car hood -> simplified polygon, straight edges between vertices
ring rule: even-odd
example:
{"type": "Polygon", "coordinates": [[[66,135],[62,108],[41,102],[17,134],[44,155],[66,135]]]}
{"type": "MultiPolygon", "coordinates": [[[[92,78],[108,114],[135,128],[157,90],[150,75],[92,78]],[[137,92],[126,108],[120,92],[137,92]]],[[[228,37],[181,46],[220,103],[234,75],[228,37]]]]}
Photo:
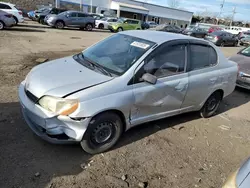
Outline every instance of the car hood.
{"type": "MultiPolygon", "coordinates": [[[[246,181],[246,179],[249,183],[249,180],[248,176],[249,178],[250,168],[250,157],[241,167],[238,172],[236,178],[236,182],[238,187],[242,187],[240,185],[244,182],[242,181],[246,181]]],[[[248,183],[248,185],[247,188],[249,185],[248,183]]]]}
{"type": "Polygon", "coordinates": [[[58,97],[63,97],[71,93],[103,83],[113,79],[113,78],[94,71],[82,65],[74,60],[72,56],[52,61],[37,66],[33,68],[29,74],[27,75],[26,80],[25,89],[30,92],[38,98],[39,98],[45,95],[50,95],[58,97]]]}
{"type": "Polygon", "coordinates": [[[235,55],[229,58],[229,60],[236,62],[239,66],[239,70],[242,72],[249,74],[250,74],[250,57],[245,56],[240,54],[236,54],[238,55],[235,55]]]}

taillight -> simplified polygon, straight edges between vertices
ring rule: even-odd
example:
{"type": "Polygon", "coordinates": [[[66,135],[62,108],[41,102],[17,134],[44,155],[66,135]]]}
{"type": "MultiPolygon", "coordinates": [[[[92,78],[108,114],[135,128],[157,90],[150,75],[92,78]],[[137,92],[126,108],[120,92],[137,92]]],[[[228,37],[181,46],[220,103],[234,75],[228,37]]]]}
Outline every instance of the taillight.
{"type": "Polygon", "coordinates": [[[216,36],[215,39],[219,40],[219,36],[216,36]]]}
{"type": "Polygon", "coordinates": [[[11,14],[7,14],[3,16],[10,18],[14,16],[11,14]]]}
{"type": "Polygon", "coordinates": [[[18,11],[18,12],[21,16],[23,14],[22,11],[18,11]]]}

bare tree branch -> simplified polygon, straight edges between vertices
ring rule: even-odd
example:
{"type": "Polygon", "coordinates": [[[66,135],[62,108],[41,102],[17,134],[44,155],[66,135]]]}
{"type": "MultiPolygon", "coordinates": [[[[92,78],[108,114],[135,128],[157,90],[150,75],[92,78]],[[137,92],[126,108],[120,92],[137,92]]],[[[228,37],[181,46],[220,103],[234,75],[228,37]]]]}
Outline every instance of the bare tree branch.
{"type": "Polygon", "coordinates": [[[180,0],[167,0],[168,6],[171,8],[179,8],[180,4],[180,0]]]}

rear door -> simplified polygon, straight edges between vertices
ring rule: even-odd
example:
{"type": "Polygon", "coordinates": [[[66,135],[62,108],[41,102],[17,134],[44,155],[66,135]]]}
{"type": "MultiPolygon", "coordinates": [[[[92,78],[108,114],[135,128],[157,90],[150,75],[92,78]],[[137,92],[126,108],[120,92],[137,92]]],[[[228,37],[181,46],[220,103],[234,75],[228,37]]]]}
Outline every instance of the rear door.
{"type": "Polygon", "coordinates": [[[163,44],[146,57],[143,63],[138,68],[135,72],[135,75],[133,81],[134,104],[131,110],[131,124],[138,124],[143,122],[150,121],[164,117],[173,115],[178,114],[183,101],[185,97],[188,86],[188,73],[186,73],[187,49],[188,40],[177,40],[176,41],[168,42],[163,44]],[[144,82],[140,79],[144,73],[148,73],[157,77],[157,81],[155,85],[144,82]]]}
{"type": "Polygon", "coordinates": [[[182,106],[182,110],[183,112],[191,110],[198,110],[203,104],[211,93],[214,87],[219,82],[221,78],[220,74],[220,70],[216,69],[217,62],[218,56],[217,58],[217,53],[214,48],[210,46],[207,42],[197,41],[191,41],[188,47],[188,57],[189,55],[187,68],[189,79],[189,85],[185,99],[182,106]]]}
{"type": "Polygon", "coordinates": [[[123,29],[126,30],[132,30],[133,28],[132,24],[132,20],[129,20],[129,19],[125,21],[123,25],[123,29]]]}
{"type": "Polygon", "coordinates": [[[85,27],[86,24],[88,20],[88,15],[84,13],[78,13],[78,25],[81,27],[85,27]]]}

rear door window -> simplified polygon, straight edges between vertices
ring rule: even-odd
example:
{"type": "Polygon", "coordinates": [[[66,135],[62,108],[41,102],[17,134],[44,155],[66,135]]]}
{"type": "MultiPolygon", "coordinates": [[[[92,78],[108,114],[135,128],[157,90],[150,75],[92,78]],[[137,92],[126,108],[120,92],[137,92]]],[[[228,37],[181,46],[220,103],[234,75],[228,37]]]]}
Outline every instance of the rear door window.
{"type": "Polygon", "coordinates": [[[74,12],[75,13],[71,13],[70,16],[71,17],[77,17],[78,15],[78,14],[74,12]]]}
{"type": "Polygon", "coordinates": [[[11,9],[11,7],[9,5],[3,4],[0,3],[0,9],[11,9]]]}
{"type": "Polygon", "coordinates": [[[190,47],[190,54],[189,71],[191,71],[201,69],[213,66],[217,64],[217,54],[215,50],[210,46],[203,45],[197,44],[191,44],[190,47]]]}
{"type": "Polygon", "coordinates": [[[90,17],[87,15],[82,13],[78,13],[78,17],[90,17]]]}

